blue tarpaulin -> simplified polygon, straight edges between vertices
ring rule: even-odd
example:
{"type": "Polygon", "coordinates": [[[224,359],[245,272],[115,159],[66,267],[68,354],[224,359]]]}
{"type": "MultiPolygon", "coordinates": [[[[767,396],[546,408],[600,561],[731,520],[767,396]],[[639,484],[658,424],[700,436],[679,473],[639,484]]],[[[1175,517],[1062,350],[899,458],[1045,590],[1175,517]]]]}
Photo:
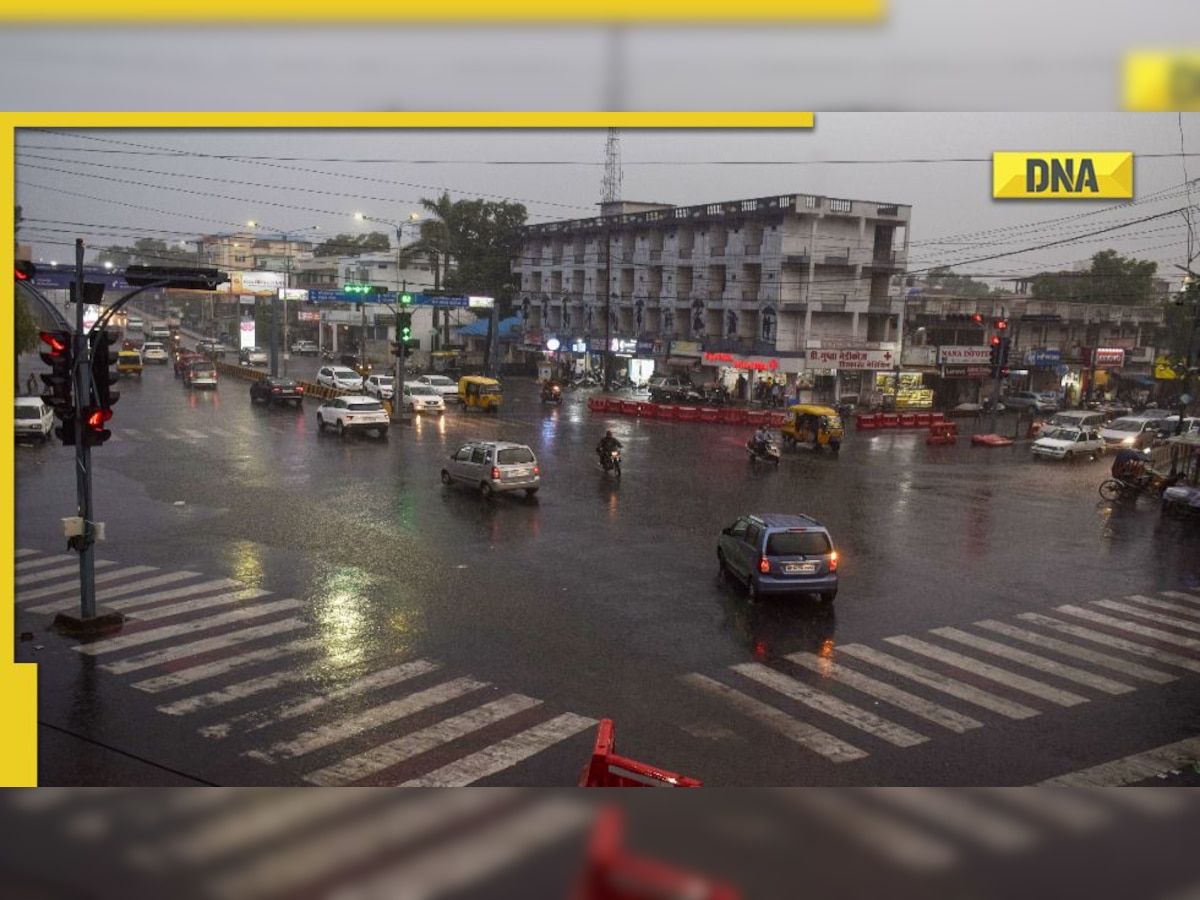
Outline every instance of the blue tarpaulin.
{"type": "MultiPolygon", "coordinates": [[[[520,337],[523,330],[522,318],[515,316],[501,320],[498,324],[498,339],[503,340],[510,340],[520,337]]],[[[457,334],[462,337],[484,337],[488,336],[489,322],[488,318],[481,318],[471,324],[457,329],[457,334]]]]}

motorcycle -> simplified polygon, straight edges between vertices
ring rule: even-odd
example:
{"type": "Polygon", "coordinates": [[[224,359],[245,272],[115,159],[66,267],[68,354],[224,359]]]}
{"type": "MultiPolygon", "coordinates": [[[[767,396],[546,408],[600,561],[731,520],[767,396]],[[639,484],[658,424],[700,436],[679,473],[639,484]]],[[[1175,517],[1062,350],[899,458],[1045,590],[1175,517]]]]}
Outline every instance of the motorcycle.
{"type": "Polygon", "coordinates": [[[334,353],[329,349],[324,349],[321,353],[321,357],[323,361],[332,362],[334,359],[334,353]]]}
{"type": "Polygon", "coordinates": [[[753,438],[747,441],[746,447],[749,458],[753,463],[759,460],[773,463],[778,467],[781,456],[779,445],[774,439],[762,442],[756,442],[753,438]]]}
{"type": "Polygon", "coordinates": [[[562,389],[560,385],[556,384],[547,383],[542,386],[540,397],[543,403],[552,403],[561,405],[562,401],[562,389]]]}
{"type": "Polygon", "coordinates": [[[621,458],[620,451],[614,448],[606,453],[598,451],[599,463],[605,473],[615,473],[616,477],[620,478],[621,474],[621,458]]]}

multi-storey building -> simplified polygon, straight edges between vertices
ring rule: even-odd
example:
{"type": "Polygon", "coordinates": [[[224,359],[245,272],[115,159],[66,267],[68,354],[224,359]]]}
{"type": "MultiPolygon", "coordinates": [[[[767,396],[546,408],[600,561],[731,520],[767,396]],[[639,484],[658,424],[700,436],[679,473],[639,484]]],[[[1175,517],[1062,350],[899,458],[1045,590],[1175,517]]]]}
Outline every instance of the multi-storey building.
{"type": "MultiPolygon", "coordinates": [[[[651,359],[657,368],[710,368],[700,377],[729,376],[739,369],[787,375],[790,384],[807,368],[806,351],[814,348],[895,351],[902,301],[889,290],[893,275],[905,269],[911,206],[798,193],[683,207],[623,202],[605,205],[599,217],[527,226],[524,247],[514,266],[520,277],[520,311],[525,319],[525,346],[541,348],[553,337],[562,347],[603,353],[605,346],[635,358],[651,359]]],[[[830,375],[833,370],[825,359],[814,371],[830,375]]]]}

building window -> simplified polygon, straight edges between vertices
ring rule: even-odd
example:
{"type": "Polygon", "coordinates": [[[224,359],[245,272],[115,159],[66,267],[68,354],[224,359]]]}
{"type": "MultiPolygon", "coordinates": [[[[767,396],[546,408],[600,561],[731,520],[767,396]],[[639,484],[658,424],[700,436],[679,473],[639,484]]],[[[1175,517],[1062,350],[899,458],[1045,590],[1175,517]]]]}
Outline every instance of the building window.
{"type": "Polygon", "coordinates": [[[830,199],[830,212],[838,212],[847,213],[851,211],[852,203],[848,200],[834,200],[830,199]]]}

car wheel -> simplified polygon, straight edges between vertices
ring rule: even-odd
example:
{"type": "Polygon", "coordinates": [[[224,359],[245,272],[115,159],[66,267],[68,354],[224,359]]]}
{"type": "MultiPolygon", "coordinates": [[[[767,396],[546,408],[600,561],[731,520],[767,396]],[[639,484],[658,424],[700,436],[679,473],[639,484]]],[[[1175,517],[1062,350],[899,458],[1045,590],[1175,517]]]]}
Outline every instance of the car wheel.
{"type": "Polygon", "coordinates": [[[340,418],[336,424],[336,432],[339,437],[345,438],[346,432],[345,428],[344,423],[340,418]]]}
{"type": "Polygon", "coordinates": [[[1067,451],[1064,456],[1065,461],[1068,463],[1073,463],[1075,460],[1075,453],[1072,451],[1067,451]]]}
{"type": "Polygon", "coordinates": [[[317,424],[319,432],[324,432],[326,426],[322,417],[319,413],[317,416],[317,424]]]}
{"type": "Polygon", "coordinates": [[[718,566],[718,579],[722,581],[726,580],[728,576],[728,571],[724,555],[722,551],[718,550],[717,554],[718,566]]]}
{"type": "Polygon", "coordinates": [[[452,482],[452,477],[448,471],[443,469],[441,472],[441,481],[443,485],[450,485],[452,482]]]}
{"type": "Polygon", "coordinates": [[[532,498],[538,493],[538,488],[530,488],[525,490],[526,498],[532,498]]]}
{"type": "Polygon", "coordinates": [[[821,603],[826,604],[832,603],[835,600],[837,593],[837,590],[821,592],[819,596],[821,603]]]}
{"type": "Polygon", "coordinates": [[[486,499],[492,499],[494,492],[490,484],[486,482],[482,482],[480,486],[481,494],[486,499]]]}
{"type": "Polygon", "coordinates": [[[388,428],[383,428],[378,430],[378,436],[381,441],[386,441],[388,438],[388,428]]]}

